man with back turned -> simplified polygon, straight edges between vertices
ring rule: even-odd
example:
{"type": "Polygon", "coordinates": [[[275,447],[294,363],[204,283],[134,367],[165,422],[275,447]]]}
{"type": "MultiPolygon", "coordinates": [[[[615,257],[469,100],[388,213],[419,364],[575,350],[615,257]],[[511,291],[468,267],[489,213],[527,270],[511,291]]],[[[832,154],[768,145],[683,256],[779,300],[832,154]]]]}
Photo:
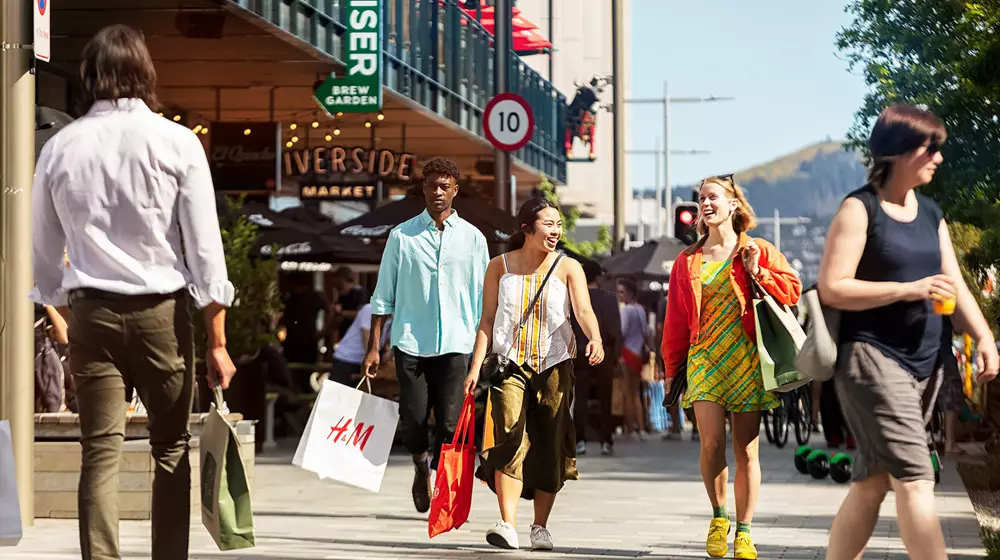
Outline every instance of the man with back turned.
{"type": "Polygon", "coordinates": [[[102,29],[83,50],[80,76],[88,112],[48,141],[38,158],[33,193],[33,256],[36,302],[69,308],[70,365],[77,387],[82,453],[82,467],[78,495],[81,552],[85,560],[121,559],[119,540],[118,472],[126,420],[126,384],[135,388],[147,410],[149,438],[154,466],[151,551],[153,560],[185,560],[188,555],[190,512],[189,416],[192,408],[194,352],[189,300],[202,310],[208,338],[206,361],[210,385],[226,388],[236,370],[226,349],[225,309],[234,299],[234,287],[228,280],[210,171],[201,141],[188,129],[154,113],[156,73],[141,33],[119,24],[102,29]],[[63,247],[72,266],[63,267],[63,247]]]}

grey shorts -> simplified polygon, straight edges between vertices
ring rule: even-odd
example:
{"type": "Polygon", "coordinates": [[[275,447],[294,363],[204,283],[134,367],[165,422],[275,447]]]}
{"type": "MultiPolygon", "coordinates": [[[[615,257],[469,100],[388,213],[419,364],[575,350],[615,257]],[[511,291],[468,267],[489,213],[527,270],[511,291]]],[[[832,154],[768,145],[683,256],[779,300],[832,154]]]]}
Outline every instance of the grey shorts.
{"type": "Polygon", "coordinates": [[[899,481],[934,480],[934,473],[928,446],[926,427],[931,419],[942,376],[939,366],[928,379],[917,380],[895,361],[887,357],[877,348],[867,343],[853,342],[841,346],[834,380],[845,418],[857,441],[858,449],[853,468],[854,482],[862,481],[874,475],[888,474],[899,481]]]}

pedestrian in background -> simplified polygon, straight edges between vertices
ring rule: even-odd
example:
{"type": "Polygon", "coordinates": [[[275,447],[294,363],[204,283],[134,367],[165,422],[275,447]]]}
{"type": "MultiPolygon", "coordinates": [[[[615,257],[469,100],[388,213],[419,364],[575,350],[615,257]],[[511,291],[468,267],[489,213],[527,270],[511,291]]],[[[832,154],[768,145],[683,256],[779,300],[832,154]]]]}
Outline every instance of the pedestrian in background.
{"type": "Polygon", "coordinates": [[[750,531],[761,480],[758,450],[761,412],[778,406],[778,397],[764,390],[756,339],[753,287],[755,281],[780,304],[795,305],[801,293],[801,283],[782,254],[764,239],[752,239],[746,234],[756,226],[754,211],[731,176],[705,178],[700,185],[700,211],[698,229],[701,239],[678,256],[671,271],[663,345],[666,366],[667,388],[686,364],[688,387],[681,406],[693,406],[701,438],[700,470],[714,511],[705,546],[710,557],[726,556],[731,523],[726,507],[727,466],[725,449],[727,416],[731,415],[733,446],[736,463],[735,488],[737,523],[734,545],[736,559],[752,559],[758,556],[750,531]]]}
{"type": "Polygon", "coordinates": [[[497,495],[501,518],[487,533],[487,542],[500,548],[517,549],[516,512],[519,499],[534,500],[534,518],[530,533],[532,550],[553,550],[553,541],[547,524],[557,494],[567,480],[576,480],[575,432],[570,410],[574,380],[573,361],[578,351],[570,317],[572,309],[589,341],[584,353],[591,368],[600,364],[604,357],[604,344],[590,300],[587,279],[579,263],[555,252],[563,231],[559,210],[548,200],[533,198],[523,204],[516,217],[520,230],[509,239],[508,252],[491,261],[486,273],[481,320],[469,373],[465,381],[465,392],[474,391],[489,347],[506,359],[509,376],[488,391],[491,411],[486,430],[492,429],[493,445],[482,451],[478,475],[497,495]],[[523,329],[518,326],[536,292],[538,298],[523,329]],[[551,270],[547,283],[543,280],[551,270]]]}
{"type": "Polygon", "coordinates": [[[452,441],[464,400],[462,389],[474,343],[481,310],[483,283],[489,255],[486,239],[477,228],[461,218],[451,205],[460,188],[456,183],[462,172],[453,160],[437,157],[424,164],[422,189],[427,207],[421,214],[392,229],[383,252],[376,288],[371,300],[372,317],[366,355],[362,364],[362,372],[372,379],[377,375],[380,362],[381,335],[385,321],[392,316],[391,341],[400,393],[401,438],[414,463],[415,473],[411,491],[416,511],[423,513],[430,509],[430,470],[436,470],[441,444],[452,441]],[[428,420],[432,410],[435,420],[436,437],[433,445],[429,440],[428,420]]]}
{"type": "Polygon", "coordinates": [[[636,301],[637,291],[637,283],[633,278],[623,277],[616,282],[616,293],[621,306],[620,312],[623,341],[619,362],[625,377],[624,405],[625,409],[625,437],[634,430],[636,439],[642,441],[646,426],[646,416],[642,398],[642,371],[650,356],[650,346],[647,342],[647,332],[648,326],[645,308],[636,301]]]}
{"type": "Polygon", "coordinates": [[[989,327],[963,279],[941,209],[932,200],[914,191],[930,182],[942,160],[941,148],[947,136],[943,123],[927,109],[894,104],[883,111],[873,128],[868,143],[872,164],[867,185],[846,196],[828,231],[818,282],[819,295],[824,304],[843,311],[839,336],[840,347],[834,380],[845,417],[858,444],[853,470],[854,481],[831,527],[827,559],[838,560],[860,558],[876,526],[880,507],[890,487],[895,493],[900,534],[911,559],[940,559],[948,557],[935,503],[935,480],[926,432],[941,381],[942,315],[955,311],[955,326],[977,340],[979,382],[990,381],[998,372],[997,347],[989,327]]]}
{"type": "MultiPolygon", "coordinates": [[[[601,455],[607,456],[613,453],[614,420],[612,414],[612,397],[616,363],[613,359],[605,360],[595,366],[591,365],[588,356],[578,352],[574,364],[576,381],[574,395],[574,419],[577,445],[576,452],[578,456],[587,454],[587,430],[589,426],[589,400],[591,395],[595,396],[599,406],[597,432],[601,455]]],[[[582,265],[587,282],[592,308],[597,318],[605,356],[621,356],[623,342],[619,305],[616,294],[598,287],[598,283],[602,270],[598,262],[586,261],[582,265]]],[[[573,318],[574,336],[578,342],[589,340],[574,313],[573,318]]]]}
{"type": "Polygon", "coordinates": [[[147,410],[149,437],[154,467],[151,552],[154,560],[182,560],[188,557],[190,513],[189,417],[193,403],[194,353],[189,301],[201,309],[208,337],[206,362],[210,385],[226,388],[236,369],[226,349],[225,309],[234,299],[234,287],[228,280],[210,170],[201,141],[187,128],[155,114],[156,72],[141,33],[121,24],[104,28],[83,48],[80,77],[88,112],[49,139],[38,158],[32,196],[35,294],[41,304],[69,307],[70,364],[77,386],[82,453],[82,466],[78,493],[81,552],[84,560],[121,558],[119,539],[118,472],[126,424],[126,383],[134,386],[147,410]],[[64,247],[74,267],[63,266],[64,247]]]}

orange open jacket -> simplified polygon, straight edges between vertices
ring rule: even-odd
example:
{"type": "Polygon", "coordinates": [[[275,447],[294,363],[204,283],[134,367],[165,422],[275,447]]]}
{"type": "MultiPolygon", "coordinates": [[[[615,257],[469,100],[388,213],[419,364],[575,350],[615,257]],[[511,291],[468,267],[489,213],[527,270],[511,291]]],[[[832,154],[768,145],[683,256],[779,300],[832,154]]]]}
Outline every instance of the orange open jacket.
{"type": "MultiPolygon", "coordinates": [[[[690,346],[698,342],[699,336],[702,284],[701,274],[703,242],[699,242],[679,254],[671,269],[661,352],[664,361],[666,376],[672,379],[687,359],[690,346]]],[[[801,294],[801,281],[792,270],[784,256],[769,242],[759,238],[753,240],[760,250],[758,282],[777,302],[788,305],[796,305],[801,294]]],[[[752,240],[744,232],[740,237],[738,250],[730,269],[730,279],[740,305],[742,324],[750,340],[756,343],[756,336],[751,279],[743,260],[746,244],[752,240]]]]}

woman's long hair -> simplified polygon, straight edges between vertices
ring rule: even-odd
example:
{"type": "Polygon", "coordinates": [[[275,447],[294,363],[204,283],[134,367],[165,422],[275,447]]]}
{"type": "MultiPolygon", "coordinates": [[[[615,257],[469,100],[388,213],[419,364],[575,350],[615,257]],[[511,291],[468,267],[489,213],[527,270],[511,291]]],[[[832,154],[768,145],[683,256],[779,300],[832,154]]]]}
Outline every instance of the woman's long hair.
{"type": "Polygon", "coordinates": [[[943,122],[928,109],[902,104],[894,104],[883,110],[873,128],[868,143],[871,162],[868,177],[868,182],[878,188],[884,187],[891,172],[893,162],[897,157],[915,150],[927,142],[941,146],[947,138],[947,133],[943,122]]]}
{"type": "MultiPolygon", "coordinates": [[[[737,207],[732,218],[734,230],[737,234],[753,230],[757,226],[755,212],[745,196],[742,189],[730,175],[725,177],[712,177],[704,179],[699,186],[699,191],[706,185],[715,184],[719,186],[725,191],[727,196],[737,201],[737,207]]],[[[706,236],[709,230],[699,211],[699,217],[697,223],[697,231],[700,236],[706,236]]]]}
{"type": "Polygon", "coordinates": [[[517,230],[510,238],[507,245],[507,251],[510,252],[520,249],[524,246],[527,233],[534,233],[536,228],[535,224],[538,218],[539,213],[547,208],[554,208],[558,209],[556,205],[546,199],[539,197],[533,197],[522,204],[516,216],[517,230]]]}

